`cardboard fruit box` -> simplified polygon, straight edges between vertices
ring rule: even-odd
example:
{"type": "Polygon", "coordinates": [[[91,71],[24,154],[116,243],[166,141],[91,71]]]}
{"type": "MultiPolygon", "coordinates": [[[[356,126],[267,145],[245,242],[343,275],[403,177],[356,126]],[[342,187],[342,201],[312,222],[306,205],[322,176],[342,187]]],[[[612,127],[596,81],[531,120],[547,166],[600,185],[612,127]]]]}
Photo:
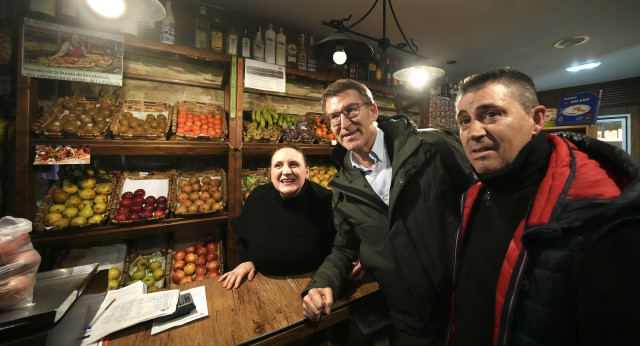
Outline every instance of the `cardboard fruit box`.
{"type": "Polygon", "coordinates": [[[145,173],[141,172],[133,173],[125,172],[122,176],[118,184],[116,197],[110,206],[111,224],[118,225],[128,225],[136,223],[160,221],[167,218],[170,211],[169,206],[173,203],[175,172],[165,172],[145,173]]]}

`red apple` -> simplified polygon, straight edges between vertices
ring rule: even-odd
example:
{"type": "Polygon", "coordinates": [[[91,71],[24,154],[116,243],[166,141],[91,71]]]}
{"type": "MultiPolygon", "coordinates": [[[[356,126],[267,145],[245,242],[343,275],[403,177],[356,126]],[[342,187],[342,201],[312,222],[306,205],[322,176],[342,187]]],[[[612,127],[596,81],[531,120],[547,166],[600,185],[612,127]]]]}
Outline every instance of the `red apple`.
{"type": "Polygon", "coordinates": [[[188,276],[194,274],[196,266],[194,263],[186,263],[183,270],[186,276],[187,274],[188,276]]]}
{"type": "Polygon", "coordinates": [[[165,203],[166,205],[167,201],[167,197],[163,196],[160,196],[156,198],[156,203],[165,203]]]}
{"type": "Polygon", "coordinates": [[[185,249],[185,253],[195,253],[196,251],[196,247],[194,246],[190,246],[185,249]]]}
{"type": "Polygon", "coordinates": [[[216,243],[212,242],[209,242],[206,246],[208,252],[216,252],[218,247],[216,243]]]}
{"type": "Polygon", "coordinates": [[[183,278],[185,278],[185,274],[183,270],[176,270],[174,274],[172,274],[172,282],[176,284],[180,283],[183,278]]]}
{"type": "Polygon", "coordinates": [[[133,200],[131,199],[125,198],[120,200],[119,206],[123,207],[127,207],[128,208],[133,204],[133,200]]]}
{"type": "Polygon", "coordinates": [[[118,208],[116,212],[116,214],[124,213],[128,213],[129,212],[129,208],[127,207],[122,206],[118,207],[118,208]]]}
{"type": "Polygon", "coordinates": [[[206,256],[207,263],[218,259],[218,257],[217,253],[213,252],[209,252],[206,256]]]}
{"type": "Polygon", "coordinates": [[[154,217],[160,217],[164,216],[164,210],[155,210],[154,215],[153,213],[154,217]]]}
{"type": "Polygon", "coordinates": [[[154,205],[155,207],[156,202],[156,198],[153,196],[149,196],[145,198],[145,203],[148,205],[154,205]]]}
{"type": "Polygon", "coordinates": [[[173,256],[174,260],[183,260],[185,257],[186,253],[184,251],[180,250],[180,251],[175,252],[173,256]]]}
{"type": "Polygon", "coordinates": [[[205,279],[206,278],[206,274],[196,274],[194,280],[195,281],[200,281],[205,279]]]}
{"type": "Polygon", "coordinates": [[[122,221],[126,221],[127,219],[127,213],[118,213],[120,214],[116,214],[114,218],[115,220],[120,222],[122,221]]]}
{"type": "Polygon", "coordinates": [[[144,189],[139,189],[135,190],[133,194],[135,195],[133,196],[139,196],[143,197],[147,194],[146,193],[144,189]]]}
{"type": "Polygon", "coordinates": [[[139,213],[143,210],[143,206],[141,205],[134,204],[129,207],[130,212],[139,213]]]}
{"type": "Polygon", "coordinates": [[[140,213],[134,213],[136,212],[128,214],[128,219],[131,220],[140,220],[141,217],[140,213]]]}
{"type": "Polygon", "coordinates": [[[197,249],[196,254],[199,256],[206,256],[208,252],[207,250],[208,249],[204,247],[200,247],[198,248],[197,249]]]}
{"type": "Polygon", "coordinates": [[[166,210],[167,208],[167,207],[166,203],[161,203],[157,202],[155,206],[156,210],[166,210]]]}
{"type": "Polygon", "coordinates": [[[201,240],[197,240],[195,244],[196,248],[200,248],[204,246],[204,242],[201,240]]]}
{"type": "Polygon", "coordinates": [[[179,284],[190,283],[188,282],[193,282],[193,278],[190,276],[186,276],[184,277],[180,280],[179,284]]]}
{"type": "Polygon", "coordinates": [[[134,205],[143,205],[144,203],[144,197],[140,196],[135,196],[132,201],[134,205]]]}
{"type": "Polygon", "coordinates": [[[195,262],[197,258],[196,254],[192,253],[187,253],[184,259],[186,263],[193,263],[195,262]]]}
{"type": "Polygon", "coordinates": [[[124,193],[123,193],[121,198],[124,199],[133,199],[134,196],[133,192],[129,191],[128,191],[124,193]]]}
{"type": "Polygon", "coordinates": [[[203,265],[203,267],[206,263],[206,257],[202,256],[198,256],[195,261],[194,263],[197,265],[203,265]]]}
{"type": "Polygon", "coordinates": [[[207,273],[207,268],[205,266],[201,265],[197,265],[195,269],[195,273],[196,275],[205,274],[207,273]]]}
{"type": "Polygon", "coordinates": [[[141,209],[144,211],[148,211],[152,213],[155,211],[155,206],[151,205],[146,205],[141,209]]]}
{"type": "Polygon", "coordinates": [[[179,269],[182,270],[185,266],[185,262],[182,260],[176,260],[173,264],[173,270],[176,271],[179,269]]]}
{"type": "Polygon", "coordinates": [[[215,238],[216,239],[214,235],[212,234],[207,234],[204,238],[204,242],[208,244],[209,243],[215,242],[215,238]]]}
{"type": "Polygon", "coordinates": [[[215,260],[216,261],[212,261],[206,264],[207,269],[210,271],[215,270],[219,270],[220,266],[220,265],[219,261],[215,260]]]}
{"type": "Polygon", "coordinates": [[[218,270],[213,270],[215,271],[209,271],[207,275],[207,278],[210,278],[219,276],[220,274],[218,270]]]}
{"type": "Polygon", "coordinates": [[[141,219],[148,219],[153,217],[153,213],[150,211],[143,211],[141,214],[141,219]]]}

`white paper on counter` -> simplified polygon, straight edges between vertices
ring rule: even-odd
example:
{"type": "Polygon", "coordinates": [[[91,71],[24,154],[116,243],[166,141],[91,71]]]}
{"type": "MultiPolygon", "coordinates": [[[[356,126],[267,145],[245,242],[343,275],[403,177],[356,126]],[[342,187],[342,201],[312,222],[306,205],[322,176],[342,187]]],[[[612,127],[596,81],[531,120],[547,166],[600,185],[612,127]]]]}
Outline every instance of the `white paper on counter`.
{"type": "Polygon", "coordinates": [[[174,327],[180,326],[197,319],[208,316],[208,310],[206,296],[205,286],[200,286],[181,292],[182,293],[190,293],[197,308],[189,313],[189,314],[176,319],[162,322],[154,321],[151,331],[151,336],[174,327]]]}

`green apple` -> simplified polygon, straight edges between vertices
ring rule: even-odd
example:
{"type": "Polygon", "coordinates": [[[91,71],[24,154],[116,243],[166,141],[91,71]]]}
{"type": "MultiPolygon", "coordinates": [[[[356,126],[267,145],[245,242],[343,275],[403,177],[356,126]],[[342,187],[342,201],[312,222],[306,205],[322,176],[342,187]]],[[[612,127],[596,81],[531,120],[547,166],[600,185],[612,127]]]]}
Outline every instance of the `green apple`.
{"type": "Polygon", "coordinates": [[[137,268],[140,270],[144,271],[148,268],[150,264],[150,260],[147,258],[143,258],[145,257],[141,258],[140,258],[137,263],[137,268]]]}
{"type": "Polygon", "coordinates": [[[162,263],[160,261],[156,260],[150,263],[148,269],[153,272],[155,270],[159,268],[161,269],[162,267],[162,263]]]}
{"type": "Polygon", "coordinates": [[[159,280],[164,276],[165,272],[163,269],[159,268],[153,270],[152,274],[155,279],[155,280],[159,280]]]}
{"type": "Polygon", "coordinates": [[[147,276],[141,279],[141,281],[145,283],[149,287],[155,284],[155,280],[154,276],[147,276]]]}
{"type": "Polygon", "coordinates": [[[132,279],[135,280],[140,280],[146,276],[146,274],[144,270],[136,270],[131,276],[132,279]]]}

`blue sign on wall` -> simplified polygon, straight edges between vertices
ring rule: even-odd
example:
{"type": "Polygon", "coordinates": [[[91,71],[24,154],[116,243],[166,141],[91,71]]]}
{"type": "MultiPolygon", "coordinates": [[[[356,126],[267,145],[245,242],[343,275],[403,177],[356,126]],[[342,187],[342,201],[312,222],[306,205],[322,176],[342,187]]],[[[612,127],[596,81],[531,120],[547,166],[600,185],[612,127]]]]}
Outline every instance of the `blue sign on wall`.
{"type": "Polygon", "coordinates": [[[584,92],[562,97],[558,109],[556,119],[556,126],[581,125],[588,125],[595,124],[596,120],[602,92],[602,90],[597,90],[590,92],[584,92]]]}

